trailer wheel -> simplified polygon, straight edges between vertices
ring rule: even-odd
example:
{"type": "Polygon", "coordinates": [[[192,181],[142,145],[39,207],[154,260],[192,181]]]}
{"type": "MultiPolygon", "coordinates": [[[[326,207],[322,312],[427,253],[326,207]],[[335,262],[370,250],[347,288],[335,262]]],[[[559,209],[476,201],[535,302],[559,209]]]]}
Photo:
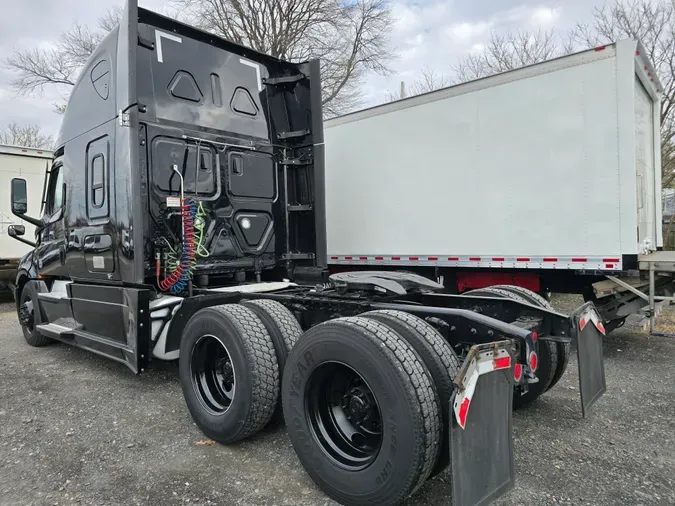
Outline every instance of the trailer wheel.
{"type": "MultiPolygon", "coordinates": [[[[539,382],[528,385],[528,392],[522,395],[518,391],[514,392],[513,403],[514,410],[516,409],[528,406],[549,389],[558,369],[559,358],[558,353],[557,343],[538,339],[537,344],[538,365],[536,373],[539,382]]],[[[534,299],[529,299],[521,293],[500,286],[499,288],[495,287],[488,287],[464,292],[464,294],[469,295],[508,298],[518,301],[535,305],[534,299]]]]}
{"type": "Polygon", "coordinates": [[[439,395],[443,423],[443,427],[449,427],[451,422],[450,406],[453,389],[453,381],[460,369],[459,359],[450,345],[438,332],[434,327],[421,318],[403,311],[385,310],[379,310],[361,314],[361,316],[378,321],[398,333],[419,355],[429,371],[439,395]]]}
{"type": "Polygon", "coordinates": [[[269,421],[274,411],[279,393],[279,374],[276,356],[272,340],[262,321],[249,309],[240,305],[230,304],[205,308],[194,314],[186,326],[181,341],[179,360],[179,373],[181,385],[188,408],[195,422],[207,437],[222,443],[232,443],[248,437],[264,427],[269,421]]]}
{"type": "Polygon", "coordinates": [[[37,289],[32,281],[28,281],[23,287],[19,296],[18,313],[20,323],[25,340],[30,346],[37,347],[41,347],[53,342],[50,338],[44,336],[37,330],[36,326],[41,323],[37,289]]]}
{"type": "MultiPolygon", "coordinates": [[[[252,300],[242,301],[241,304],[249,309],[258,316],[266,328],[272,340],[275,350],[279,369],[280,383],[283,376],[283,372],[288,355],[297,341],[302,335],[303,331],[293,313],[280,303],[273,300],[257,299],[259,300],[252,300]]],[[[278,398],[272,422],[282,422],[283,414],[280,401],[278,398]]]]}
{"type": "MultiPolygon", "coordinates": [[[[512,285],[497,285],[494,288],[510,291],[524,298],[529,302],[533,304],[548,310],[555,311],[555,310],[548,300],[533,291],[520,287],[512,285]]],[[[558,358],[557,364],[553,378],[546,390],[550,390],[562,377],[567,367],[571,353],[571,346],[569,342],[567,343],[556,343],[558,358]]]]}
{"type": "Polygon", "coordinates": [[[412,494],[428,477],[438,457],[441,421],[437,394],[427,369],[409,344],[390,328],[376,321],[361,317],[347,317],[329,321],[313,327],[300,339],[289,355],[282,386],[282,401],[289,437],[301,462],[314,481],[330,496],[342,504],[396,504],[412,494]]]}

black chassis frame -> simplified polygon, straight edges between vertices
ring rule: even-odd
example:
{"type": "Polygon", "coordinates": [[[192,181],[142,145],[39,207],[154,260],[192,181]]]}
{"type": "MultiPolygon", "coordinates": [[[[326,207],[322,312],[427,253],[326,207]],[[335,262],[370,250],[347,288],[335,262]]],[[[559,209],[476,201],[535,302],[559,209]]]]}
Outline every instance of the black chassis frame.
{"type": "Polygon", "coordinates": [[[568,342],[575,337],[574,328],[568,316],[555,312],[508,299],[429,293],[410,293],[404,296],[389,296],[375,297],[364,294],[342,295],[332,291],[317,291],[307,288],[294,288],[282,292],[268,293],[263,292],[253,293],[217,293],[197,290],[194,296],[185,298],[178,312],[173,316],[167,337],[167,352],[178,350],[184,328],[191,317],[201,309],[220,304],[235,303],[249,299],[264,299],[275,300],[283,304],[294,313],[305,330],[321,321],[344,316],[354,316],[371,310],[386,309],[404,311],[428,320],[435,326],[453,347],[490,343],[502,339],[512,339],[520,362],[526,363],[526,348],[534,349],[535,333],[542,334],[542,339],[568,342]]]}

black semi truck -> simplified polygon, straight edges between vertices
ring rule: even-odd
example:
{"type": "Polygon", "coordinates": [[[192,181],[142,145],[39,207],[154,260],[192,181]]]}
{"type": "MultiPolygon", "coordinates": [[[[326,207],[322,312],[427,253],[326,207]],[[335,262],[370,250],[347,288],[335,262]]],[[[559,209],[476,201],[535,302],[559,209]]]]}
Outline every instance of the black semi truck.
{"type": "Polygon", "coordinates": [[[45,177],[40,218],[28,216],[26,181],[14,178],[11,184],[13,213],[37,227],[35,241],[26,239],[23,226],[11,226],[10,235],[35,247],[21,261],[16,283],[17,312],[27,344],[40,347],[56,339],[124,363],[136,374],[147,370],[155,360],[178,360],[180,380],[188,410],[207,437],[228,445],[252,435],[283,414],[293,446],[306,471],[327,494],[343,504],[395,504],[414,493],[426,480],[449,467],[448,502],[457,505],[485,504],[514,486],[511,407],[527,406],[561,379],[570,354],[570,342],[576,341],[583,412],[606,390],[601,346],[603,326],[592,303],[585,304],[570,316],[558,313],[536,294],[514,286],[491,287],[468,295],[450,295],[437,282],[406,272],[344,272],[328,275],[326,265],[323,126],[318,61],[290,64],[148,11],[129,0],[120,25],[101,42],[84,68],[71,94],[54,157],[45,177]]]}

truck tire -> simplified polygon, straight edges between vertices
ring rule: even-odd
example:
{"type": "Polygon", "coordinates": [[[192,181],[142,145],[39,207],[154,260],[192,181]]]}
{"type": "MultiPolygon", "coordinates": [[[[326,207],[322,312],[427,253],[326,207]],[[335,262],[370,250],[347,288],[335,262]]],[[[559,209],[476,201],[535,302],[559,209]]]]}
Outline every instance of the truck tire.
{"type": "Polygon", "coordinates": [[[28,281],[23,287],[19,296],[18,311],[18,315],[25,341],[31,346],[36,347],[41,347],[51,343],[51,339],[41,334],[35,327],[41,323],[41,314],[38,304],[38,291],[33,281],[28,281]]]}
{"type": "MultiPolygon", "coordinates": [[[[526,407],[530,405],[540,396],[549,389],[558,368],[558,356],[557,343],[538,339],[537,344],[538,367],[536,373],[539,382],[535,383],[529,384],[527,393],[522,395],[518,391],[514,391],[513,404],[514,409],[526,407]]],[[[522,295],[514,291],[493,287],[486,287],[486,288],[471,290],[463,293],[466,295],[470,295],[507,298],[521,302],[532,304],[534,303],[522,295]]]]}
{"type": "Polygon", "coordinates": [[[261,319],[247,307],[234,304],[227,304],[203,309],[194,314],[185,327],[180,346],[179,365],[180,382],[189,411],[198,426],[206,436],[216,441],[226,444],[241,440],[259,431],[271,420],[279,394],[279,374],[277,360],[272,340],[261,319]]]}
{"type": "Polygon", "coordinates": [[[275,350],[281,379],[287,358],[290,351],[303,333],[299,323],[291,311],[277,301],[260,299],[258,300],[252,300],[242,301],[241,304],[249,309],[258,316],[268,331],[272,340],[275,350]]]}
{"type": "Polygon", "coordinates": [[[282,403],[288,431],[293,447],[305,469],[324,492],[340,503],[348,505],[397,504],[415,492],[427,479],[439,456],[441,419],[437,394],[428,370],[410,345],[394,331],[375,320],[361,317],[346,317],[324,322],[306,332],[290,353],[282,385],[282,403]]]}
{"type": "MultiPolygon", "coordinates": [[[[299,323],[291,311],[280,303],[272,300],[258,299],[260,300],[252,300],[242,301],[241,304],[249,309],[258,316],[266,328],[272,340],[275,350],[279,370],[280,382],[282,381],[284,369],[288,355],[295,344],[303,333],[299,323]]],[[[278,423],[282,421],[283,415],[280,399],[277,398],[275,411],[271,423],[278,423]]]]}
{"type": "Polygon", "coordinates": [[[443,427],[449,427],[451,398],[454,390],[453,381],[460,369],[459,359],[450,345],[438,332],[434,327],[421,318],[403,311],[385,310],[378,310],[361,314],[360,316],[378,321],[398,333],[418,354],[427,368],[434,383],[439,396],[443,427]]]}
{"type": "Polygon", "coordinates": [[[488,288],[492,288],[509,291],[517,295],[526,300],[530,304],[554,311],[554,309],[550,303],[542,296],[531,290],[514,285],[495,285],[488,288]]]}
{"type": "MultiPolygon", "coordinates": [[[[548,310],[555,311],[552,305],[545,298],[530,290],[521,287],[510,285],[498,285],[493,287],[509,291],[521,296],[533,304],[548,310]]],[[[558,360],[553,378],[546,390],[550,390],[553,386],[557,384],[562,377],[567,367],[571,351],[571,346],[568,341],[567,343],[555,343],[557,348],[558,360]]]]}

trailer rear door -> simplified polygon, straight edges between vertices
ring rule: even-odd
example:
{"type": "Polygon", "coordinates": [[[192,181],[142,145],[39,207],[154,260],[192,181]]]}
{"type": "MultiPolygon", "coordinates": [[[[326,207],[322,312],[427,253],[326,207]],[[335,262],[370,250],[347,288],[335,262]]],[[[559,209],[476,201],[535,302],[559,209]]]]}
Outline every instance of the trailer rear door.
{"type": "Polygon", "coordinates": [[[636,75],[635,92],[635,120],[636,136],[635,140],[636,152],[638,231],[638,241],[641,248],[648,239],[651,243],[651,250],[657,247],[655,196],[656,179],[655,168],[654,109],[654,102],[642,84],[640,80],[636,75]]]}

